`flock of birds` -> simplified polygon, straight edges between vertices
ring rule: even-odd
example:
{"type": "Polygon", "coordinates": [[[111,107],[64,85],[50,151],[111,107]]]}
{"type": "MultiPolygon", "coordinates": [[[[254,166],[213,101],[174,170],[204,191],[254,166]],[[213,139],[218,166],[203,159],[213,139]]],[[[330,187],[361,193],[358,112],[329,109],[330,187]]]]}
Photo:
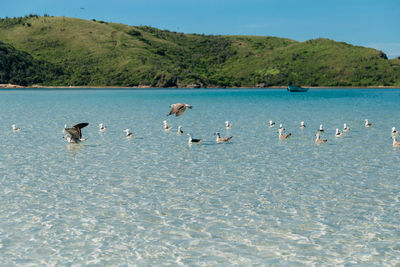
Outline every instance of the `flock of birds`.
{"type": "MultiPolygon", "coordinates": [[[[82,138],[82,129],[90,124],[88,123],[80,123],[68,128],[65,124],[63,130],[65,139],[70,143],[77,144],[83,141],[87,140],[87,138],[82,138]]],[[[178,103],[170,105],[171,110],[167,116],[175,114],[176,117],[181,116],[185,112],[187,108],[192,109],[192,105],[181,103],[178,103]]],[[[324,131],[322,123],[316,133],[315,143],[319,144],[327,142],[327,139],[321,139],[321,135],[324,131]]],[[[350,126],[349,128],[345,122],[342,131],[337,128],[334,136],[338,138],[344,137],[345,133],[350,131],[350,126]]],[[[285,129],[281,123],[278,130],[278,136],[281,140],[290,138],[292,133],[285,134],[285,129]]],[[[392,127],[391,134],[393,141],[393,147],[400,147],[400,141],[397,141],[398,132],[395,127],[392,127]]],[[[219,132],[215,132],[217,143],[224,143],[229,142],[232,138],[232,136],[222,138],[219,132]]],[[[188,141],[189,145],[196,143],[201,143],[202,139],[193,138],[191,134],[187,133],[189,137],[188,141]]],[[[170,131],[172,127],[164,119],[163,124],[163,129],[166,131],[170,131]]],[[[125,129],[126,138],[133,138],[134,136],[130,129],[125,129]]],[[[108,129],[103,123],[99,123],[99,132],[104,132],[108,129]]],[[[365,127],[373,127],[373,124],[367,119],[365,119],[365,127]]],[[[22,131],[14,123],[11,128],[15,132],[22,131]]],[[[228,130],[232,128],[232,124],[228,121],[225,121],[225,126],[228,130]]],[[[302,130],[306,128],[304,121],[300,121],[300,128],[302,130]]],[[[275,123],[271,119],[269,122],[269,127],[271,128],[275,127],[275,123]]],[[[177,134],[183,134],[182,126],[178,126],[177,134]]]]}
{"type": "MultiPolygon", "coordinates": [[[[319,128],[316,133],[316,136],[315,143],[319,144],[320,143],[325,143],[329,140],[325,139],[321,139],[321,134],[324,133],[323,125],[321,124],[319,128]]],[[[350,128],[345,122],[342,131],[339,130],[339,128],[336,128],[335,135],[333,135],[337,138],[344,137],[345,133],[350,131],[350,128]]],[[[397,141],[398,132],[395,127],[392,127],[391,134],[393,141],[393,147],[400,147],[400,141],[397,141]]],[[[286,139],[290,138],[291,134],[292,133],[286,134],[284,134],[285,130],[285,129],[281,123],[278,130],[279,138],[280,139],[286,139]]],[[[365,118],[365,122],[364,126],[368,128],[369,127],[373,127],[373,123],[369,122],[369,120],[365,118]]],[[[300,129],[303,129],[302,130],[306,128],[304,121],[300,121],[300,129]]],[[[270,120],[269,123],[270,128],[275,127],[275,122],[274,122],[270,120]]]]}
{"type": "MultiPolygon", "coordinates": [[[[88,123],[80,123],[68,128],[65,124],[63,131],[65,133],[64,138],[70,143],[78,144],[83,141],[87,140],[87,138],[82,138],[82,129],[88,125],[88,123]]],[[[187,108],[192,109],[192,105],[181,103],[178,103],[170,105],[171,110],[167,116],[175,114],[176,117],[181,116],[185,112],[187,108]]],[[[229,141],[232,137],[232,136],[224,138],[220,136],[219,132],[215,132],[217,143],[225,143],[229,141]]],[[[193,136],[189,133],[186,134],[190,137],[189,138],[188,142],[190,146],[193,143],[201,143],[202,139],[196,139],[191,137],[193,136]]],[[[165,119],[163,122],[163,129],[166,131],[170,131],[172,127],[168,124],[165,119]]],[[[125,129],[126,137],[130,139],[134,137],[133,133],[129,129],[125,129]]],[[[104,132],[108,129],[103,123],[99,123],[99,132],[104,132]]],[[[183,134],[182,126],[179,126],[177,133],[179,134],[183,134]]],[[[232,125],[226,120],[226,125],[227,129],[230,129],[232,125]]],[[[14,130],[15,125],[13,125],[14,130]]]]}

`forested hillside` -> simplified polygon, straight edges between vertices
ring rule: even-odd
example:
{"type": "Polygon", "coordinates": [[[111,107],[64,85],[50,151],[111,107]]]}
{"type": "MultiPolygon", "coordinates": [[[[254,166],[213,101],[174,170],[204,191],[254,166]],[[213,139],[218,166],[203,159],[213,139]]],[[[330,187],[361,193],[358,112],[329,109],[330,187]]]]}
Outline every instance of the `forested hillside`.
{"type": "Polygon", "coordinates": [[[93,20],[89,21],[73,18],[30,15],[22,18],[4,18],[0,20],[0,83],[15,83],[25,85],[38,84],[60,86],[141,86],[164,87],[256,87],[283,86],[290,83],[308,86],[400,86],[400,59],[387,59],[386,55],[380,51],[325,39],[317,39],[301,42],[283,38],[254,36],[215,36],[177,33],[145,26],[132,26],[93,20]]]}

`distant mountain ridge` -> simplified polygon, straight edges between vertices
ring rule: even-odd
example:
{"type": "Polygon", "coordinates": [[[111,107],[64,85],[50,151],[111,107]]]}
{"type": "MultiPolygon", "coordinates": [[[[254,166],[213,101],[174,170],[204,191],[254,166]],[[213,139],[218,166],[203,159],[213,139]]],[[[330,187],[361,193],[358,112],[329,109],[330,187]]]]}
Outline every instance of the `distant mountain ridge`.
{"type": "Polygon", "coordinates": [[[400,58],[388,59],[383,52],[373,49],[325,39],[317,39],[301,42],[283,38],[254,36],[222,36],[177,33],[145,26],[130,26],[122,24],[72,18],[29,15],[21,18],[0,18],[0,83],[17,83],[23,85],[38,84],[52,86],[140,86],[163,87],[258,87],[281,86],[291,83],[306,86],[400,86],[400,58]]]}

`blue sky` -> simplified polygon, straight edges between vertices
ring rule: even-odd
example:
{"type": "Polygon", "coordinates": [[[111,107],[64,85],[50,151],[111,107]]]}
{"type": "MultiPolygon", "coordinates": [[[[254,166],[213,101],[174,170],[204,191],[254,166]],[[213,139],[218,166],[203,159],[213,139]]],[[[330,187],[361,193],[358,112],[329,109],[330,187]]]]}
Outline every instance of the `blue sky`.
{"type": "Polygon", "coordinates": [[[358,45],[373,47],[383,51],[391,58],[400,56],[400,0],[231,0],[67,0],[0,0],[0,17],[7,17],[21,16],[31,13],[42,15],[46,13],[50,15],[102,20],[112,22],[118,22],[130,25],[149,25],[158,28],[187,33],[273,36],[290,38],[295,40],[302,41],[322,37],[358,45]]]}

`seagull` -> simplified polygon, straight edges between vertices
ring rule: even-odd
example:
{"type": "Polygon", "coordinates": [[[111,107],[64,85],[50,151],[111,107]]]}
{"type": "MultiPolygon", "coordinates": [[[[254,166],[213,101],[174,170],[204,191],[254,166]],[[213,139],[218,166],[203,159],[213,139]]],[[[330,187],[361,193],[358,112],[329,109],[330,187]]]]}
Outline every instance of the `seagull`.
{"type": "Polygon", "coordinates": [[[345,122],[344,125],[343,132],[347,132],[350,130],[350,126],[349,128],[345,122]]]}
{"type": "Polygon", "coordinates": [[[340,129],[336,128],[335,138],[336,137],[343,137],[343,133],[338,130],[340,129]]]}
{"type": "Polygon", "coordinates": [[[133,138],[134,136],[132,132],[130,132],[130,129],[126,129],[122,132],[126,132],[126,138],[133,138]]]}
{"type": "Polygon", "coordinates": [[[325,143],[328,141],[325,139],[320,139],[320,133],[318,132],[317,131],[315,143],[325,143]]]}
{"type": "Polygon", "coordinates": [[[83,139],[82,138],[82,134],[81,129],[89,125],[88,123],[80,123],[75,125],[70,128],[65,128],[65,131],[70,134],[69,135],[67,134],[63,137],[66,138],[69,143],[79,143],[82,141],[87,140],[87,138],[83,139]]]}
{"type": "Polygon", "coordinates": [[[99,131],[101,132],[105,132],[107,130],[107,126],[106,128],[103,123],[100,123],[99,126],[99,131]]]}
{"type": "Polygon", "coordinates": [[[232,125],[229,121],[225,121],[225,125],[227,129],[231,129],[232,125]]]}
{"type": "Polygon", "coordinates": [[[282,128],[283,129],[279,129],[279,139],[286,139],[290,138],[291,134],[292,133],[287,134],[283,134],[284,129],[282,128]]]}
{"type": "Polygon", "coordinates": [[[232,140],[232,136],[224,138],[222,138],[221,139],[220,134],[221,133],[217,132],[214,134],[218,137],[216,139],[217,143],[225,143],[229,141],[231,138],[232,140]]]}
{"type": "Polygon", "coordinates": [[[365,119],[365,127],[371,127],[374,125],[368,121],[368,119],[365,119]]]}
{"type": "Polygon", "coordinates": [[[165,131],[169,131],[171,128],[167,123],[166,119],[165,121],[164,119],[163,124],[164,124],[163,127],[165,131]]]}
{"type": "Polygon", "coordinates": [[[323,125],[321,124],[318,130],[318,132],[324,132],[323,125]]]}
{"type": "Polygon", "coordinates": [[[186,134],[189,136],[189,139],[188,142],[190,146],[192,143],[197,143],[197,144],[201,143],[201,139],[193,139],[190,133],[186,134]]]}
{"type": "Polygon", "coordinates": [[[396,136],[394,135],[392,136],[393,142],[393,147],[400,147],[400,141],[398,141],[396,140],[396,136]]]}
{"type": "Polygon", "coordinates": [[[305,129],[306,127],[305,123],[303,122],[305,121],[301,121],[300,125],[300,129],[305,129]]]}
{"type": "Polygon", "coordinates": [[[182,126],[178,126],[178,130],[177,133],[179,134],[183,134],[182,126]]]}
{"type": "Polygon", "coordinates": [[[393,136],[397,136],[399,132],[394,128],[396,127],[392,127],[392,132],[391,132],[393,136]]]}
{"type": "Polygon", "coordinates": [[[12,126],[12,130],[15,132],[17,132],[21,130],[22,129],[15,126],[17,125],[13,124],[12,126]]]}
{"type": "Polygon", "coordinates": [[[167,116],[175,114],[176,116],[176,117],[181,115],[185,112],[186,108],[188,108],[192,109],[192,106],[188,104],[181,103],[177,103],[175,104],[171,104],[170,106],[171,110],[169,114],[167,114],[167,116]]]}
{"type": "Polygon", "coordinates": [[[269,122],[269,127],[271,127],[271,128],[275,126],[275,121],[274,123],[271,119],[269,122]]]}

